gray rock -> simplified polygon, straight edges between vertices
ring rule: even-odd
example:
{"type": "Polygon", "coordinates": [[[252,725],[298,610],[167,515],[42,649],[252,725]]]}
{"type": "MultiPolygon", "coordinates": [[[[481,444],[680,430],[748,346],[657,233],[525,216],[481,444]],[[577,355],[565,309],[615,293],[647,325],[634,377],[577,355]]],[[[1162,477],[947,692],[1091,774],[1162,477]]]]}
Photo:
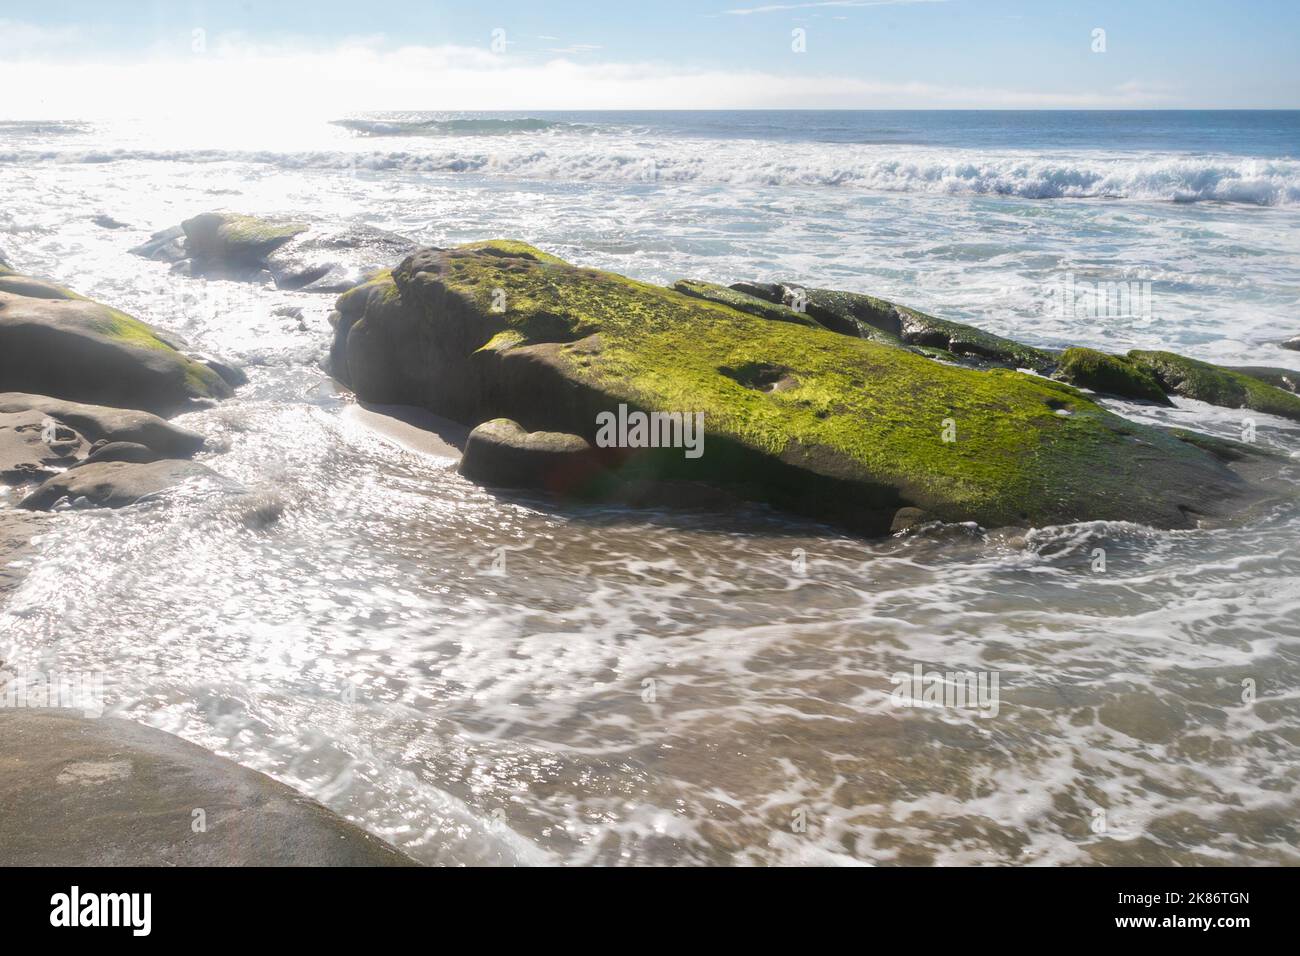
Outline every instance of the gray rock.
{"type": "Polygon", "coordinates": [[[122,222],[112,217],[105,214],[100,214],[93,217],[92,222],[102,228],[109,229],[116,229],[127,228],[128,224],[122,222]]]}
{"type": "Polygon", "coordinates": [[[415,862],[395,848],[279,782],[159,730],[116,718],[89,719],[74,711],[37,709],[0,709],[0,807],[0,858],[9,866],[412,866],[415,862]],[[204,827],[196,829],[199,810],[204,827]]]}
{"type": "Polygon", "coordinates": [[[928,519],[926,512],[921,509],[913,507],[905,507],[900,509],[894,514],[889,533],[894,534],[907,530],[920,524],[928,519]]]}
{"type": "Polygon", "coordinates": [[[328,227],[287,220],[273,220],[225,212],[207,212],[187,220],[177,227],[155,234],[150,241],[130,251],[147,258],[174,263],[174,270],[185,274],[249,281],[263,281],[268,277],[281,289],[328,293],[344,292],[416,248],[408,238],[366,225],[328,227]]]}
{"type": "Polygon", "coordinates": [[[128,250],[133,254],[157,261],[175,263],[187,258],[184,242],[185,234],[181,226],[177,225],[152,234],[146,242],[128,250]]]}
{"type": "Polygon", "coordinates": [[[205,446],[203,436],[147,412],[66,401],[42,395],[17,392],[0,393],[0,413],[35,411],[73,429],[90,442],[128,442],[141,444],[159,453],[161,457],[190,457],[205,446]]]}
{"type": "Polygon", "coordinates": [[[40,298],[0,291],[0,389],[47,395],[73,401],[142,409],[164,414],[188,407],[196,400],[225,398],[232,394],[231,388],[217,373],[185,356],[158,338],[150,326],[117,310],[91,300],[40,298]]]}
{"type": "Polygon", "coordinates": [[[511,488],[530,488],[566,492],[587,479],[599,468],[590,444],[580,436],[556,432],[527,432],[518,423],[508,419],[495,419],[479,425],[470,432],[459,468],[460,474],[473,481],[491,486],[511,488]]]}
{"type": "Polygon", "coordinates": [[[1281,347],[1286,349],[1300,351],[1300,336],[1296,336],[1280,343],[1281,347]]]}
{"type": "Polygon", "coordinates": [[[90,443],[73,429],[36,410],[28,409],[12,412],[0,412],[0,481],[10,484],[43,481],[75,463],[87,454],[90,443]]]}
{"type": "Polygon", "coordinates": [[[131,442],[108,442],[101,444],[97,444],[86,458],[73,467],[101,462],[115,461],[137,463],[148,463],[162,460],[162,455],[144,445],[131,442]]]}
{"type": "Polygon", "coordinates": [[[15,274],[0,275],[0,291],[33,298],[73,300],[85,298],[65,288],[43,279],[15,274]]]}
{"type": "Polygon", "coordinates": [[[38,511],[49,510],[62,500],[75,501],[82,498],[94,506],[117,508],[132,505],[147,497],[172,489],[192,479],[215,484],[232,491],[242,491],[239,486],[203,465],[187,460],[168,459],[147,463],[116,461],[85,463],[47,480],[20,502],[19,508],[38,511]]]}

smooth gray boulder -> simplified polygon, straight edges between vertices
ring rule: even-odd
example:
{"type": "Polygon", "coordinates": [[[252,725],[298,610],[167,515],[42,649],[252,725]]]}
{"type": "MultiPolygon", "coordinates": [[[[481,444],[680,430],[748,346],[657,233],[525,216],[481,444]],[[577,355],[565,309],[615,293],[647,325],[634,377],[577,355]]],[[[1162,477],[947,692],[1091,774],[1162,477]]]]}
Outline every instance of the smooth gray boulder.
{"type": "Polygon", "coordinates": [[[1280,343],[1281,347],[1290,350],[1300,351],[1300,336],[1296,336],[1280,343]]]}
{"type": "Polygon", "coordinates": [[[462,476],[484,485],[508,488],[528,488],[567,492],[585,483],[600,470],[594,451],[585,439],[577,435],[544,431],[528,432],[515,421],[508,419],[495,419],[480,424],[470,432],[458,470],[462,476]]]}
{"type": "Polygon", "coordinates": [[[166,459],[149,463],[137,463],[126,461],[110,461],[82,464],[45,481],[20,502],[19,508],[39,511],[48,510],[63,500],[73,501],[83,498],[92,505],[112,508],[125,507],[136,503],[147,497],[175,488],[188,481],[206,482],[233,491],[241,491],[241,487],[203,465],[189,460],[166,459]]]}
{"type": "Polygon", "coordinates": [[[131,442],[109,442],[95,446],[91,452],[84,460],[71,467],[77,467],[102,462],[152,463],[163,459],[161,455],[144,445],[131,442]]]}
{"type": "Polygon", "coordinates": [[[130,442],[143,445],[159,453],[161,457],[190,457],[204,447],[205,439],[199,434],[171,423],[149,412],[61,400],[43,395],[19,392],[0,392],[0,413],[36,411],[76,431],[92,443],[105,442],[130,442]]]}
{"type": "Polygon", "coordinates": [[[415,860],[286,785],[161,731],[118,718],[88,718],[69,710],[4,708],[0,712],[0,861],[9,866],[414,866],[415,860]]]}
{"type": "Polygon", "coordinates": [[[84,458],[90,450],[90,442],[73,429],[36,410],[28,409],[14,412],[0,411],[0,480],[8,484],[18,484],[44,480],[84,458]]]}

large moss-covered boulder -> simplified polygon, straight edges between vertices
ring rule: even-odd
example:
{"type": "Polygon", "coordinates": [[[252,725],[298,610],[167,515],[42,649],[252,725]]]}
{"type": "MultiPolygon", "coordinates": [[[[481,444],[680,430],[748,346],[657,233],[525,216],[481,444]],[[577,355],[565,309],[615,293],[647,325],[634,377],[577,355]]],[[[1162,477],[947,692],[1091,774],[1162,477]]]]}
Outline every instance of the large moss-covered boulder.
{"type": "Polygon", "coordinates": [[[1071,348],[1062,353],[1055,377],[1064,382],[1104,394],[1165,405],[1172,405],[1159,382],[1149,369],[1131,362],[1124,358],[1085,348],[1071,348]]]}
{"type": "Polygon", "coordinates": [[[1252,376],[1166,351],[1130,351],[1127,356],[1130,362],[1150,371],[1167,391],[1189,398],[1231,408],[1244,408],[1300,421],[1300,397],[1252,376]]]}
{"type": "MultiPolygon", "coordinates": [[[[218,399],[231,395],[231,387],[211,368],[186,356],[159,337],[149,325],[107,305],[76,296],[29,295],[13,290],[0,292],[0,391],[30,392],[74,401],[170,413],[192,404],[195,400],[218,399]]],[[[44,293],[45,282],[34,291],[44,293]]]]}
{"type": "Polygon", "coordinates": [[[175,270],[203,276],[247,281],[270,276],[279,289],[337,293],[353,287],[367,276],[411,251],[415,244],[407,238],[363,224],[333,227],[292,220],[264,218],[229,212],[205,212],[156,234],[131,251],[144,257],[173,264],[175,270]]]}
{"type": "Polygon", "coordinates": [[[1122,518],[1165,527],[1188,527],[1201,516],[1227,514],[1252,490],[1222,459],[1163,430],[1121,419],[1069,386],[1006,369],[979,370],[934,362],[907,349],[755,316],[720,303],[567,263],[519,242],[493,242],[414,253],[392,271],[339,298],[334,352],[336,373],[367,400],[419,405],[468,424],[506,416],[526,429],[572,433],[596,443],[599,416],[620,409],[704,414],[704,452],[695,458],[674,447],[626,447],[618,469],[627,477],[700,480],[866,532],[887,532],[899,508],[913,506],[938,519],[996,525],[1122,518]]]}

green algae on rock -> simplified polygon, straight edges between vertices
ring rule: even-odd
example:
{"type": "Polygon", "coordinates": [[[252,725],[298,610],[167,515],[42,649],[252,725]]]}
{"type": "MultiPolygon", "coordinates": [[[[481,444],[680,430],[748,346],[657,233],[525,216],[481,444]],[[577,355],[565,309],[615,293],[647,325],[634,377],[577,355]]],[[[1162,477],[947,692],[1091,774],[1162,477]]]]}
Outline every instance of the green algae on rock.
{"type": "Polygon", "coordinates": [[[1149,369],[1131,362],[1124,358],[1085,348],[1075,347],[1062,352],[1055,377],[1062,381],[1100,393],[1166,405],[1172,405],[1156,377],[1149,369]]]}
{"type": "Polygon", "coordinates": [[[820,323],[806,314],[779,303],[775,303],[726,286],[695,280],[678,280],[671,285],[673,289],[684,294],[774,321],[788,322],[815,328],[825,328],[820,323]]]}
{"type": "Polygon", "coordinates": [[[190,358],[163,340],[149,325],[121,311],[70,292],[65,295],[50,295],[53,284],[21,277],[21,281],[0,290],[0,391],[28,392],[78,402],[142,409],[160,413],[177,411],[197,400],[225,398],[232,394],[230,386],[211,368],[190,358]]]}
{"type": "Polygon", "coordinates": [[[1135,351],[1128,352],[1129,361],[1150,371],[1166,390],[1185,397],[1231,408],[1243,408],[1300,421],[1300,397],[1254,377],[1166,351],[1135,351]]]}
{"type": "Polygon", "coordinates": [[[268,220],[252,216],[229,213],[207,212],[193,217],[180,224],[185,236],[186,251],[194,258],[216,260],[228,263],[260,264],[270,252],[309,228],[306,223],[268,220]]]}
{"type": "MultiPolygon", "coordinates": [[[[340,298],[334,350],[336,374],[367,401],[416,404],[470,425],[496,418],[512,418],[526,430],[566,432],[594,441],[598,414],[622,405],[652,411],[704,412],[707,451],[694,461],[675,448],[620,449],[615,471],[625,479],[697,480],[868,533],[886,533],[899,507],[918,507],[936,519],[998,525],[1110,519],[1181,528],[1230,511],[1252,488],[1219,458],[1166,432],[1113,415],[1068,385],[1006,369],[984,370],[941,364],[907,349],[758,316],[611,273],[571,265],[524,244],[488,242],[449,250],[420,250],[386,275],[340,298]]],[[[956,324],[933,320],[947,344],[980,339],[956,324]]],[[[1052,356],[1011,343],[997,351],[1016,359],[1052,356]]]]}
{"type": "Polygon", "coordinates": [[[761,284],[736,282],[731,288],[754,296],[789,305],[793,301],[826,328],[848,335],[888,344],[904,344],[923,349],[938,350],[956,361],[971,359],[1012,368],[1022,367],[1049,374],[1058,362],[1052,353],[986,332],[971,326],[935,317],[911,308],[866,294],[805,287],[791,283],[761,284]]]}

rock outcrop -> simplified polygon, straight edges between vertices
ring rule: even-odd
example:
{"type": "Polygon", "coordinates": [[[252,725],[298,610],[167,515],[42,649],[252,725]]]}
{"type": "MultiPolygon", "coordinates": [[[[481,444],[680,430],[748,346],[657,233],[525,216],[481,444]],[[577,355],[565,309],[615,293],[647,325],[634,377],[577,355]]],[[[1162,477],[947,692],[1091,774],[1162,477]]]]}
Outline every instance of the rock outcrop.
{"type": "Polygon", "coordinates": [[[204,438],[195,432],[176,425],[150,413],[137,410],[99,406],[61,400],[42,395],[17,392],[0,392],[0,414],[36,412],[82,435],[90,442],[129,442],[143,445],[155,451],[162,457],[183,458],[192,456],[204,447],[204,438]]]}
{"type": "MultiPolygon", "coordinates": [[[[680,447],[628,443],[612,451],[612,473],[624,480],[697,480],[865,532],[887,533],[899,509],[913,507],[940,521],[975,521],[986,526],[1111,519],[1171,527],[1191,527],[1202,517],[1227,515],[1257,492],[1230,462],[1166,430],[1122,419],[1068,385],[1004,368],[975,368],[935,361],[913,348],[931,348],[989,363],[1055,370],[1056,355],[864,296],[808,292],[802,305],[820,326],[832,315],[897,336],[906,347],[786,320],[772,321],[714,295],[687,294],[572,265],[523,243],[496,240],[448,250],[422,250],[338,299],[332,354],[336,376],[369,401],[418,405],[468,425],[508,417],[524,430],[567,433],[595,444],[598,416],[620,408],[662,413],[704,413],[704,454],[688,458],[680,447]]],[[[772,291],[756,286],[734,290],[772,302],[772,291]]]]}
{"type": "Polygon", "coordinates": [[[153,235],[148,241],[130,250],[137,255],[173,264],[173,270],[209,277],[249,281],[271,279],[279,289],[313,292],[343,292],[414,248],[414,243],[407,238],[363,224],[339,228],[315,226],[307,222],[267,219],[225,212],[207,212],[153,235]]]}
{"type": "MultiPolygon", "coordinates": [[[[63,501],[118,508],[192,481],[202,480],[228,488],[237,487],[189,458],[205,447],[203,436],[165,421],[161,416],[232,394],[232,387],[217,371],[180,350],[168,337],[126,314],[48,282],[16,274],[6,267],[0,278],[0,390],[0,482],[21,486],[40,483],[20,500],[19,508],[44,511],[63,501]]],[[[238,379],[234,369],[225,368],[226,377],[238,379]]]]}
{"type": "Polygon", "coordinates": [[[193,360],[165,342],[149,325],[109,306],[73,294],[50,295],[50,283],[23,278],[23,285],[0,291],[0,390],[29,392],[72,401],[139,409],[165,414],[189,407],[198,401],[221,399],[233,394],[231,388],[213,369],[193,360]]]}
{"type": "Polygon", "coordinates": [[[405,854],[281,783],[156,729],[108,716],[89,720],[78,711],[14,708],[0,711],[0,806],[0,859],[10,866],[409,866],[415,863],[405,854]]]}

